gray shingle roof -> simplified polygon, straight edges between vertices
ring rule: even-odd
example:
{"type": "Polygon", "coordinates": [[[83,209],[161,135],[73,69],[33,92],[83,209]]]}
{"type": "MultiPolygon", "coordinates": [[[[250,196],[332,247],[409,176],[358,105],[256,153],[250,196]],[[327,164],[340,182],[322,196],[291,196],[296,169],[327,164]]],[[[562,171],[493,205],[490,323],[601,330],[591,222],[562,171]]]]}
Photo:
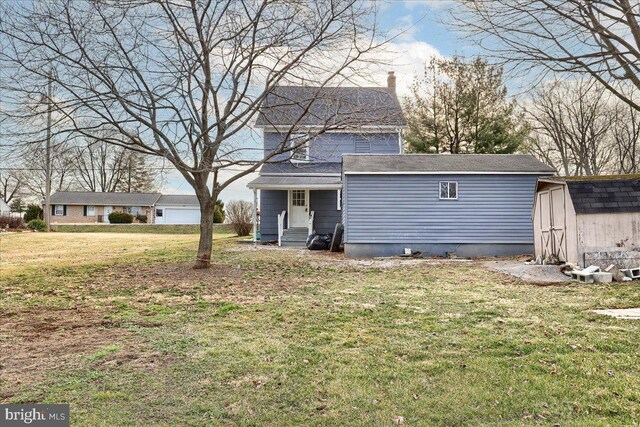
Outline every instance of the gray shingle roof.
{"type": "Polygon", "coordinates": [[[309,176],[260,176],[246,185],[250,188],[263,189],[292,189],[296,188],[309,189],[336,189],[341,188],[341,177],[309,176]]]}
{"type": "Polygon", "coordinates": [[[283,162],[277,163],[265,163],[261,168],[260,175],[279,174],[283,173],[296,175],[319,174],[332,174],[341,175],[341,163],[307,163],[301,162],[299,163],[283,162]]]}
{"type": "Polygon", "coordinates": [[[161,195],[156,204],[159,205],[192,205],[199,206],[199,202],[196,195],[161,195]]]}
{"type": "Polygon", "coordinates": [[[153,206],[161,194],[159,193],[120,193],[86,192],[58,191],[51,196],[51,204],[81,205],[94,205],[125,206],[153,206]]]}
{"type": "Polygon", "coordinates": [[[400,155],[364,155],[350,154],[343,156],[343,169],[345,173],[356,172],[396,172],[469,173],[526,173],[547,175],[554,174],[555,170],[530,155],[480,154],[422,154],[400,155]]]}
{"type": "Polygon", "coordinates": [[[301,126],[325,126],[329,124],[342,127],[359,126],[405,126],[406,122],[400,104],[394,91],[385,87],[328,87],[290,86],[277,86],[265,99],[256,122],[256,127],[273,126],[286,126],[295,124],[301,126]]]}
{"type": "Polygon", "coordinates": [[[617,179],[596,179],[583,178],[585,179],[567,179],[566,182],[576,213],[581,214],[608,213],[640,212],[640,178],[635,178],[627,179],[623,178],[617,179]]]}

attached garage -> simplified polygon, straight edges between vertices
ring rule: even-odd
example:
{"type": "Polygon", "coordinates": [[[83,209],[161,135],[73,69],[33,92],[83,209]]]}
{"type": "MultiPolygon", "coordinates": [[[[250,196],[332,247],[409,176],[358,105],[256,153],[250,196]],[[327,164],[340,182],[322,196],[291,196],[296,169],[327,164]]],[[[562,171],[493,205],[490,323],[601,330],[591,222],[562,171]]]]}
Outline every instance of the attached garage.
{"type": "Polygon", "coordinates": [[[546,261],[568,262],[585,266],[596,263],[615,263],[622,267],[626,267],[624,259],[629,259],[633,267],[640,256],[640,189],[640,176],[621,176],[607,177],[566,177],[542,178],[538,180],[533,215],[535,254],[546,261]]]}
{"type": "Polygon", "coordinates": [[[188,195],[162,195],[156,204],[155,209],[155,224],[200,224],[200,210],[198,201],[196,196],[188,195]]]}

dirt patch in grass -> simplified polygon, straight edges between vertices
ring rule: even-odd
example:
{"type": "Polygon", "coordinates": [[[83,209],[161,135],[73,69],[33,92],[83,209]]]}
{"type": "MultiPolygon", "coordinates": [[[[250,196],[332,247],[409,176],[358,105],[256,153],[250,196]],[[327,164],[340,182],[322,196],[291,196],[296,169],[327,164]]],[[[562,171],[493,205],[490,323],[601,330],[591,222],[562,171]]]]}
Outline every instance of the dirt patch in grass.
{"type": "Polygon", "coordinates": [[[0,401],[6,401],[19,389],[43,379],[49,371],[61,368],[67,370],[88,362],[96,364],[117,365],[124,363],[147,367],[157,365],[160,361],[159,354],[144,349],[145,343],[130,332],[103,318],[102,313],[88,308],[58,309],[32,309],[0,315],[0,401]],[[124,350],[91,359],[92,355],[104,348],[116,348],[124,350]]]}

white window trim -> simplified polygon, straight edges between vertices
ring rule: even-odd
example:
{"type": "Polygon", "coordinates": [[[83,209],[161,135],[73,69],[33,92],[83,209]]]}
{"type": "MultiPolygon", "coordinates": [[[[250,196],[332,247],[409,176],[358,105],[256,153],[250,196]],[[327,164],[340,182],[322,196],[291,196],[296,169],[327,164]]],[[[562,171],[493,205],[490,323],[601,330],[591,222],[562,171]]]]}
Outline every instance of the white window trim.
{"type": "MultiPolygon", "coordinates": [[[[310,161],[310,142],[308,139],[304,144],[295,149],[289,150],[290,156],[290,161],[293,163],[306,163],[310,161]],[[297,150],[304,150],[305,158],[303,159],[296,159],[293,157],[297,150]]],[[[293,145],[297,138],[308,138],[308,135],[303,133],[295,133],[290,136],[294,139],[289,141],[289,149],[293,145]]]]}
{"type": "Polygon", "coordinates": [[[458,200],[459,192],[459,186],[457,181],[439,181],[438,187],[438,191],[439,199],[442,200],[458,200]],[[447,198],[442,197],[441,190],[442,183],[447,183],[447,193],[449,196],[449,185],[451,184],[455,184],[456,190],[456,197],[445,197],[447,198]]]}
{"type": "Polygon", "coordinates": [[[54,210],[54,216],[64,216],[64,205],[62,205],[56,204],[54,210]],[[58,212],[58,208],[60,208],[60,213],[58,212]]]}
{"type": "Polygon", "coordinates": [[[342,210],[342,192],[341,188],[336,190],[337,194],[337,210],[340,211],[342,210]]]}
{"type": "Polygon", "coordinates": [[[94,205],[87,205],[87,210],[86,212],[87,216],[96,216],[96,206],[94,205]],[[92,208],[92,212],[91,213],[90,208],[92,208]]]}

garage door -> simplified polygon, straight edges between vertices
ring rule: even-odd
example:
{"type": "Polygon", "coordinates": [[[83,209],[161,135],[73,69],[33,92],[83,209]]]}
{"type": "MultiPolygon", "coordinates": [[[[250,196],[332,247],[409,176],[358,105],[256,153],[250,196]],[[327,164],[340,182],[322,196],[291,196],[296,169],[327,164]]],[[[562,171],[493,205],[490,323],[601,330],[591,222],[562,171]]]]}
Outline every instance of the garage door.
{"type": "Polygon", "coordinates": [[[164,214],[165,220],[165,224],[200,224],[200,209],[185,209],[169,208],[165,208],[164,214]]]}

